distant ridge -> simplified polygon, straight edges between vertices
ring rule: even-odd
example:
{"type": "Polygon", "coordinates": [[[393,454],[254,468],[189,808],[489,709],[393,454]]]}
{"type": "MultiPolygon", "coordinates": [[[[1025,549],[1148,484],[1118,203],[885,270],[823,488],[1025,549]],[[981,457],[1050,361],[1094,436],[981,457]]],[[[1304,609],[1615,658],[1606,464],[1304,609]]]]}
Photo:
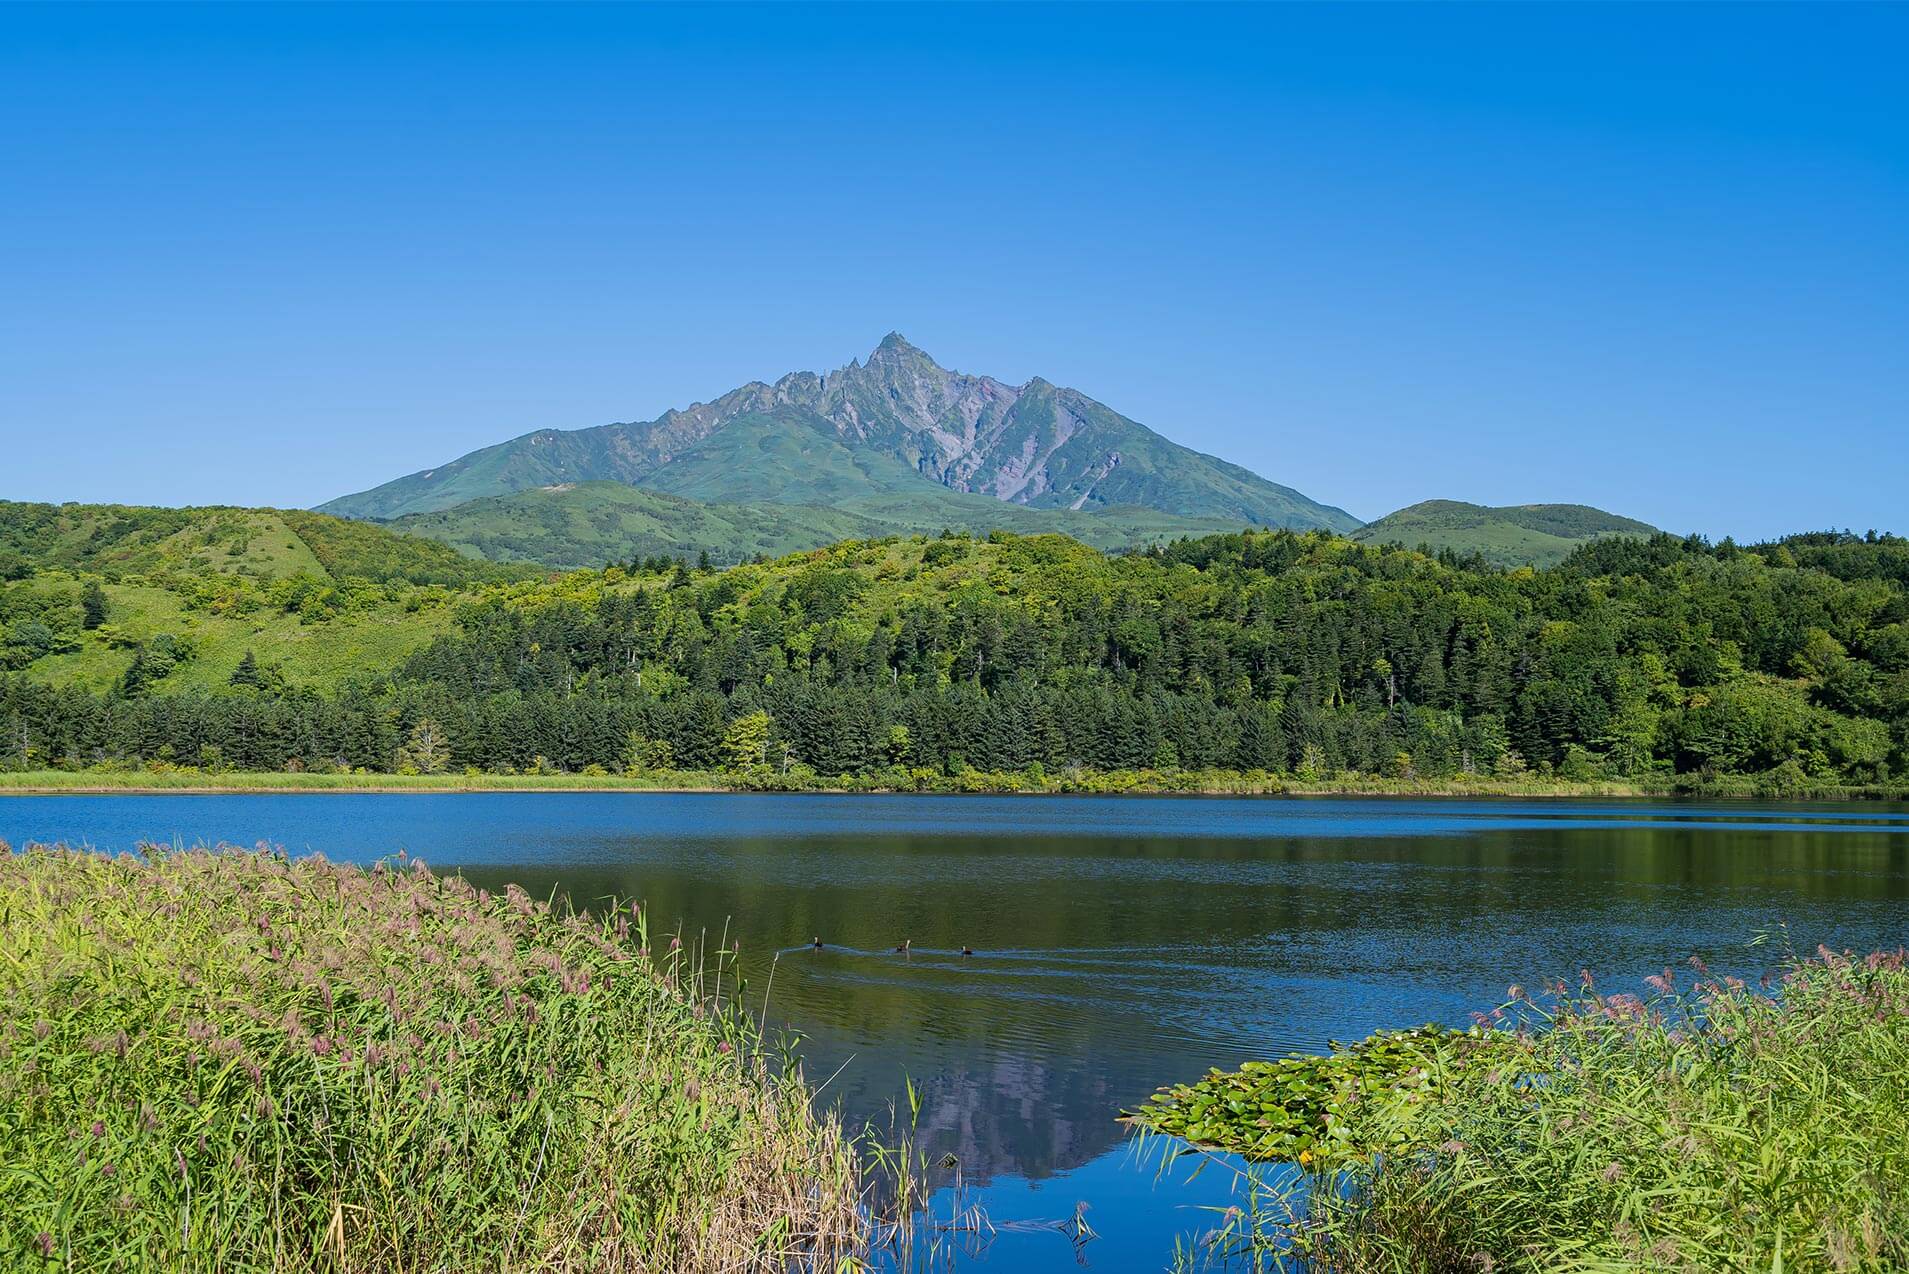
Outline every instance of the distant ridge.
{"type": "Polygon", "coordinates": [[[1649,524],[1580,504],[1534,504],[1492,507],[1451,500],[1429,500],[1403,508],[1354,531],[1350,537],[1357,541],[1480,553],[1487,561],[1506,566],[1556,564],[1585,542],[1612,536],[1648,536],[1656,532],[1649,524]]]}
{"type": "Polygon", "coordinates": [[[1185,518],[1134,507],[1089,512],[1030,508],[918,483],[920,490],[846,498],[832,504],[732,503],[700,501],[608,481],[558,484],[468,501],[447,509],[406,515],[380,524],[394,532],[433,539],[490,561],[535,563],[558,568],[589,567],[658,555],[692,559],[705,552],[718,564],[809,550],[842,541],[954,529],[984,533],[996,529],[1025,534],[1059,532],[1101,549],[1119,549],[1240,529],[1232,520],[1185,518]]]}
{"type": "Polygon", "coordinates": [[[1133,508],[1219,524],[1353,530],[1358,519],[1225,461],[1181,446],[1079,392],[1036,377],[1019,386],[946,369],[894,332],[866,359],[829,373],[794,372],[770,384],[754,381],[707,403],[667,412],[653,420],[573,430],[540,430],[320,506],[324,513],[379,520],[436,512],[472,501],[565,484],[610,481],[705,502],[820,506],[865,515],[875,503],[896,509],[934,494],[980,496],[1008,506],[1089,514],[1133,508]]]}

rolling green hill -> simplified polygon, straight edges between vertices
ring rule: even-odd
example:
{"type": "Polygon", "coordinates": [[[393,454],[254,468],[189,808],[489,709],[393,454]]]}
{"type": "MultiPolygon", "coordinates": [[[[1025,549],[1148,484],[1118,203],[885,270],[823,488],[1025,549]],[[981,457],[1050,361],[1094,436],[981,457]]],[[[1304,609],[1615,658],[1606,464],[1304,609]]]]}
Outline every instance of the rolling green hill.
{"type": "Polygon", "coordinates": [[[1477,552],[1493,564],[1549,566],[1561,561],[1582,544],[1609,536],[1649,536],[1656,530],[1648,524],[1584,505],[1546,504],[1493,507],[1448,500],[1430,500],[1401,509],[1354,531],[1350,538],[1360,542],[1449,549],[1462,554],[1477,552]]]}
{"type": "Polygon", "coordinates": [[[223,688],[248,650],[277,675],[329,684],[384,670],[451,624],[452,603],[464,590],[541,576],[540,569],[478,561],[440,543],[307,511],[223,507],[165,508],[113,505],[43,504],[0,501],[0,671],[25,667],[54,681],[102,690],[117,684],[138,652],[172,690],[223,688]],[[104,612],[89,626],[85,598],[95,589],[104,612]]]}
{"type": "Polygon", "coordinates": [[[1239,528],[1226,520],[1181,518],[1142,508],[1110,509],[1097,513],[1027,508],[920,484],[887,489],[857,484],[818,464],[808,480],[818,503],[712,503],[606,481],[557,485],[469,501],[441,511],[408,515],[383,525],[402,534],[441,541],[463,552],[500,562],[532,562],[559,568],[590,567],[658,555],[693,559],[704,551],[719,564],[781,555],[842,541],[951,529],[982,532],[1000,528],[1026,534],[1059,532],[1104,549],[1121,549],[1239,528]]]}
{"type": "Polygon", "coordinates": [[[72,503],[58,505],[0,500],[0,580],[51,566],[110,575],[180,572],[281,579],[302,575],[331,582],[352,579],[459,585],[522,576],[524,570],[491,565],[431,541],[401,536],[375,526],[308,511],[216,506],[176,508],[72,503]]]}
{"type": "Polygon", "coordinates": [[[326,512],[357,518],[387,519],[442,510],[473,500],[565,484],[611,481],[717,503],[843,504],[889,495],[920,503],[951,494],[971,495],[1004,507],[1089,513],[1138,508],[1215,525],[1353,529],[1358,519],[1226,462],[1179,445],[1076,391],[1037,378],[1018,386],[948,370],[893,333],[867,359],[827,374],[791,373],[771,385],[757,382],[647,422],[534,432],[320,506],[326,512]]]}

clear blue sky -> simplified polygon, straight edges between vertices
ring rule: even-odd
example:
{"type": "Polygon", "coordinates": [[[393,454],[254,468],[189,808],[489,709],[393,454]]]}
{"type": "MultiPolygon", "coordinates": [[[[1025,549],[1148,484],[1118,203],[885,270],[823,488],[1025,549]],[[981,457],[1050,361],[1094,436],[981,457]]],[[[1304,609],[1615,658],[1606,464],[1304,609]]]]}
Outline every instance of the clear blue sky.
{"type": "Polygon", "coordinates": [[[1746,537],[1828,525],[1909,527],[1909,7],[1390,7],[1330,8],[211,8],[0,8],[0,498],[308,505],[530,430],[646,418],[748,381],[862,357],[892,327],[958,369],[1071,383],[1157,430],[1369,518],[1420,498],[1590,502],[1676,529],[1746,537]]]}

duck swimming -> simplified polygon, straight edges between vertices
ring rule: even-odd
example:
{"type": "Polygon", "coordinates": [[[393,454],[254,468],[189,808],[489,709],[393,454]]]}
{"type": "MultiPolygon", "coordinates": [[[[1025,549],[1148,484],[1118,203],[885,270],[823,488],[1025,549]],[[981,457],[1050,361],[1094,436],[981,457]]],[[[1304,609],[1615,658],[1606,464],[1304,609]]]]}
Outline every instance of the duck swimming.
{"type": "Polygon", "coordinates": [[[894,948],[894,952],[898,954],[910,954],[912,943],[910,939],[904,939],[903,943],[894,948]]]}

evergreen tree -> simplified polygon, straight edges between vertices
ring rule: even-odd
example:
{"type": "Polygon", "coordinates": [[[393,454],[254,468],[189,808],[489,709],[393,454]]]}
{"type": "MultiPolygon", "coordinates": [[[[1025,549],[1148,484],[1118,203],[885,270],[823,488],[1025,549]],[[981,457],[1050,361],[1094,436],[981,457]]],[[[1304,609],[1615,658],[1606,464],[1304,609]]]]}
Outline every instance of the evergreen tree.
{"type": "Polygon", "coordinates": [[[97,630],[108,619],[108,603],[104,592],[98,581],[89,579],[81,591],[82,628],[88,631],[97,630]]]}
{"type": "Polygon", "coordinates": [[[124,699],[138,699],[146,693],[154,678],[146,646],[142,643],[135,647],[131,661],[119,680],[117,687],[119,695],[124,699]]]}

